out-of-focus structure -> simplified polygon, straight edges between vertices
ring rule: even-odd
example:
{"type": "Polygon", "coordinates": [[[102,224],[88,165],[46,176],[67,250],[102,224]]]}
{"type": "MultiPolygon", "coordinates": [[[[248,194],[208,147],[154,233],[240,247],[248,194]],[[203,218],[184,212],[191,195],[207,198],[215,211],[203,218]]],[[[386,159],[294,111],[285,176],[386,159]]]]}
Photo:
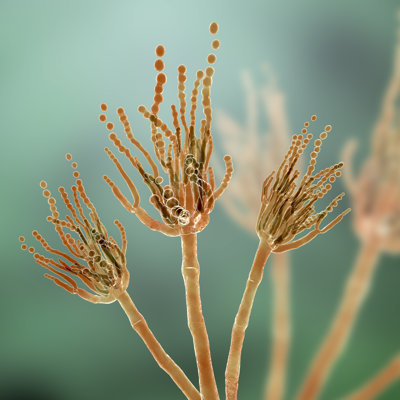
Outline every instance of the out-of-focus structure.
{"type": "MultiPolygon", "coordinates": [[[[217,114],[217,129],[220,134],[224,150],[236,160],[236,172],[231,181],[230,189],[221,200],[226,211],[241,227],[254,235],[259,208],[260,187],[265,178],[266,173],[277,169],[287,149],[290,138],[287,115],[284,96],[277,86],[276,80],[269,67],[264,64],[262,71],[266,79],[266,84],[255,86],[251,75],[248,70],[242,73],[242,80],[245,91],[246,113],[246,122],[244,126],[222,111],[217,114]],[[261,135],[259,109],[267,120],[268,127],[261,135]]],[[[265,400],[281,399],[284,395],[287,366],[287,359],[290,342],[290,263],[288,253],[273,254],[272,275],[274,283],[274,294],[273,305],[274,321],[272,327],[272,351],[268,376],[264,393],[265,400]]]]}
{"type": "Polygon", "coordinates": [[[244,228],[253,234],[257,219],[259,207],[260,188],[266,174],[277,168],[286,152],[290,141],[284,97],[277,87],[276,81],[268,66],[264,65],[262,69],[268,83],[255,87],[251,74],[247,71],[242,72],[242,80],[245,91],[246,122],[243,126],[223,111],[219,111],[216,118],[217,128],[225,151],[235,157],[236,171],[231,183],[230,189],[221,200],[226,211],[244,228]],[[268,123],[268,128],[264,134],[259,133],[259,110],[261,105],[268,123]]]}
{"type": "MultiPolygon", "coordinates": [[[[353,268],[348,278],[344,292],[331,326],[324,339],[314,359],[298,396],[298,400],[311,400],[317,398],[346,344],[364,300],[369,292],[380,255],[385,252],[400,254],[400,79],[400,28],[399,30],[394,62],[394,70],[383,100],[381,112],[372,134],[370,155],[365,161],[357,177],[352,173],[351,158],[356,146],[356,142],[350,142],[344,150],[345,172],[344,176],[352,199],[354,230],[361,242],[360,250],[353,268]]],[[[352,395],[348,399],[369,399],[375,397],[400,375],[399,358],[393,360],[373,379],[352,395]]]]}

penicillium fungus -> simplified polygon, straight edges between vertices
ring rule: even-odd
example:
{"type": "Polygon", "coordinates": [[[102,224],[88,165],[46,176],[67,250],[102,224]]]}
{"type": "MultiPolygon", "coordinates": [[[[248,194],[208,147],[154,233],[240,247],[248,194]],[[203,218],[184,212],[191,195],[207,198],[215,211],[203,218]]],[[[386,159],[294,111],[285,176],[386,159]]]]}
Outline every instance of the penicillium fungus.
{"type": "MultiPolygon", "coordinates": [[[[109,235],[105,227],[102,223],[94,206],[87,195],[77,169],[77,163],[72,162],[73,174],[76,183],[72,186],[73,201],[71,201],[65,188],[60,186],[58,190],[64,203],[70,214],[61,219],[56,204],[56,200],[48,189],[45,181],[40,181],[40,186],[43,190],[43,196],[48,199],[51,215],[47,217],[47,221],[53,224],[62,244],[66,248],[62,251],[51,247],[44,237],[36,230],[32,231],[33,236],[50,256],[41,254],[31,247],[27,250],[34,255],[34,261],[53,273],[43,275],[72,294],[76,294],[88,301],[95,303],[110,303],[116,300],[127,288],[129,281],[129,273],[126,267],[126,252],[127,242],[124,228],[118,220],[113,221],[121,233],[122,245],[119,245],[113,237],[109,235]],[[89,291],[79,287],[73,278],[77,278],[86,286],[89,291]],[[89,211],[88,218],[85,214],[84,207],[89,211]]],[[[28,246],[23,243],[21,246],[22,250],[26,250],[28,246]]],[[[69,161],[73,158],[68,153],[65,158],[69,161]]],[[[25,238],[21,236],[19,242],[24,242],[25,238]]]]}
{"type": "MultiPolygon", "coordinates": [[[[323,142],[327,137],[332,128],[328,124],[315,141],[304,176],[300,179],[300,172],[296,167],[304,152],[313,139],[313,134],[307,133],[310,123],[306,122],[300,134],[293,135],[290,147],[278,169],[270,174],[265,180],[262,186],[261,203],[257,224],[257,234],[266,241],[273,252],[281,252],[297,248],[305,244],[321,233],[325,233],[338,223],[351,210],[348,209],[338,215],[335,219],[325,226],[321,227],[322,222],[328,214],[332,212],[344,195],[343,192],[333,199],[328,206],[318,213],[315,208],[316,202],[321,199],[331,190],[336,178],[341,176],[342,162],[336,164],[315,173],[316,161],[323,142]],[[299,239],[293,240],[298,234],[311,229],[311,231],[299,239]]],[[[315,121],[317,117],[313,115],[310,121],[315,121]]]]}
{"type": "MultiPolygon", "coordinates": [[[[150,134],[153,145],[154,157],[149,153],[135,136],[125,110],[121,107],[117,109],[117,115],[124,129],[126,137],[138,153],[134,155],[132,150],[123,144],[114,131],[109,134],[109,138],[115,148],[127,158],[132,166],[136,169],[151,193],[149,201],[160,215],[161,222],[150,217],[140,204],[140,196],[134,183],[112,150],[106,146],[106,152],[121,174],[131,193],[133,201],[128,200],[122,192],[108,176],[103,177],[123,206],[130,212],[135,213],[140,220],[151,229],[160,231],[169,236],[174,236],[199,232],[207,225],[216,200],[220,197],[228,185],[233,172],[232,162],[230,156],[225,156],[226,173],[219,187],[216,188],[213,168],[210,163],[213,148],[212,125],[211,89],[215,69],[209,65],[196,73],[189,103],[187,99],[186,86],[187,74],[185,65],[178,65],[178,105],[171,105],[172,128],[167,125],[158,113],[163,100],[163,93],[167,78],[163,72],[165,50],[162,45],[158,45],[155,52],[157,56],[154,66],[157,72],[153,103],[149,109],[143,105],[138,106],[138,111],[150,124],[150,134]],[[200,124],[196,124],[196,112],[198,105],[200,94],[203,114],[200,124]],[[140,155],[144,160],[139,160],[140,155]]],[[[210,26],[210,33],[214,35],[218,30],[218,25],[213,22],[210,26]]],[[[207,58],[208,65],[216,62],[216,56],[211,53],[207,58]]],[[[211,45],[216,50],[219,46],[219,40],[214,40],[211,45]]],[[[108,130],[113,130],[114,125],[109,121],[106,126],[108,130]]],[[[99,121],[106,122],[107,117],[101,113],[99,121]]],[[[103,103],[101,107],[103,113],[108,107],[103,103]]]]}

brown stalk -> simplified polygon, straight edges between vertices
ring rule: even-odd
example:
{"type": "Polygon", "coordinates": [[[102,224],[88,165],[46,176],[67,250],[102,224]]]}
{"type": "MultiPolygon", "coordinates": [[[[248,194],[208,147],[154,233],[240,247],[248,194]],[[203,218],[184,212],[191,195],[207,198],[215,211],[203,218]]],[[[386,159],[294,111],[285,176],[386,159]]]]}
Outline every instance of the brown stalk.
{"type": "MultiPolygon", "coordinates": [[[[65,189],[60,186],[59,191],[67,208],[71,213],[74,219],[67,215],[65,220],[60,220],[60,214],[56,206],[56,201],[47,188],[47,184],[44,180],[39,184],[43,190],[43,196],[48,198],[51,214],[47,220],[53,224],[63,244],[76,259],[68,254],[52,248],[39,232],[33,230],[32,235],[48,253],[59,256],[58,262],[35,251],[33,247],[29,247],[29,252],[33,255],[34,261],[55,275],[45,273],[44,276],[60,287],[72,294],[76,294],[89,302],[107,304],[118,300],[131,322],[133,328],[142,339],[161,368],[166,371],[188,399],[201,400],[200,394],[183,372],[164,350],[158,342],[126,291],[129,281],[129,272],[126,267],[126,257],[127,241],[125,229],[118,220],[113,221],[121,233],[121,247],[107,232],[106,227],[102,224],[95,208],[87,195],[81,180],[76,178],[76,184],[72,187],[76,210],[69,200],[65,189]],[[80,288],[72,277],[79,279],[85,284],[90,291],[80,288]],[[90,220],[85,217],[82,202],[90,211],[90,220]],[[83,221],[78,218],[77,209],[83,221]],[[68,232],[63,231],[68,228],[68,232]]],[[[126,205],[129,210],[133,207],[120,192],[118,188],[107,178],[109,184],[119,199],[126,205]]],[[[27,250],[27,244],[21,244],[22,250],[27,250]]],[[[73,176],[79,178],[79,172],[75,170],[73,176]]],[[[66,158],[71,162],[72,156],[67,153],[66,158]]],[[[19,240],[23,243],[26,239],[21,236],[19,240]]],[[[73,162],[72,167],[76,169],[77,163],[73,162]]],[[[140,213],[141,207],[134,208],[140,213]]],[[[124,172],[121,166],[120,173],[124,172]]]]}
{"type": "Polygon", "coordinates": [[[225,380],[226,400],[237,400],[238,383],[240,372],[241,355],[246,329],[248,325],[253,304],[256,292],[262,279],[264,268],[267,260],[272,250],[265,239],[261,238],[247,282],[245,290],[235,320],[232,331],[231,342],[229,354],[225,374],[225,380]]]}
{"type": "Polygon", "coordinates": [[[185,286],[188,324],[193,340],[198,370],[199,375],[200,389],[203,398],[207,400],[219,399],[219,397],[213,370],[208,336],[202,311],[199,281],[200,274],[199,263],[197,257],[197,234],[187,234],[181,236],[182,252],[182,273],[185,286]]]}
{"type": "Polygon", "coordinates": [[[170,376],[175,383],[188,399],[193,400],[200,400],[201,398],[200,394],[177,364],[174,362],[161,346],[148,326],[142,314],[138,310],[127,292],[126,291],[118,297],[118,301],[129,319],[133,329],[136,331],[143,341],[160,367],[162,369],[170,376]]]}

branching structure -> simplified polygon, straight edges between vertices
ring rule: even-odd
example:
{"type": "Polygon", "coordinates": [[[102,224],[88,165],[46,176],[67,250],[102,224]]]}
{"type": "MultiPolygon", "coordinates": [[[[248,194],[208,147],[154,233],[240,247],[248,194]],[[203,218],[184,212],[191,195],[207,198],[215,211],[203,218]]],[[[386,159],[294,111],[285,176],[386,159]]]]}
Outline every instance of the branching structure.
{"type": "MultiPolygon", "coordinates": [[[[124,226],[117,220],[113,221],[120,231],[122,244],[118,245],[115,239],[109,235],[105,227],[102,223],[94,206],[87,195],[77,169],[73,174],[76,179],[72,188],[73,202],[71,202],[64,187],[58,187],[63,201],[70,214],[65,216],[64,220],[60,219],[60,214],[56,206],[56,200],[48,189],[45,180],[40,183],[44,197],[48,198],[51,214],[46,220],[52,223],[67,252],[62,251],[52,248],[44,238],[35,229],[31,234],[47,252],[59,259],[50,258],[35,251],[35,247],[27,247],[24,236],[19,238],[22,250],[29,250],[37,263],[53,273],[53,275],[46,273],[44,276],[72,294],[76,294],[89,302],[106,304],[118,301],[128,317],[134,330],[138,333],[161,368],[167,372],[176,384],[189,399],[200,399],[200,394],[183,372],[171,359],[156,339],[142,315],[133,302],[126,290],[129,283],[129,273],[126,266],[126,257],[127,241],[124,226]],[[76,276],[90,291],[78,287],[77,283],[69,275],[76,276]],[[90,211],[88,219],[85,214],[84,206],[90,211]]],[[[76,169],[77,163],[72,161],[72,167],[76,169]]],[[[71,160],[71,154],[66,154],[67,160],[71,160]]]]}
{"type": "MultiPolygon", "coordinates": [[[[348,279],[344,293],[329,330],[320,347],[311,366],[298,396],[299,400],[311,400],[317,398],[324,384],[345,346],[364,300],[368,294],[380,254],[384,252],[400,253],[400,110],[398,104],[400,93],[400,32],[395,57],[394,72],[383,101],[382,111],[372,135],[372,143],[371,154],[365,162],[356,180],[350,168],[350,158],[354,148],[353,142],[347,146],[344,156],[347,167],[345,176],[349,191],[352,196],[354,211],[354,229],[362,243],[356,262],[348,279]]],[[[393,379],[400,374],[388,375],[393,379]]],[[[356,397],[366,399],[372,396],[356,397]]],[[[387,379],[386,384],[391,382],[387,379]]]]}
{"type": "MultiPolygon", "coordinates": [[[[56,276],[45,273],[45,277],[49,279],[72,294],[77,294],[84,299],[93,303],[113,303],[126,289],[129,282],[129,273],[126,267],[126,260],[125,256],[127,245],[125,230],[120,222],[116,219],[115,223],[121,233],[122,246],[118,245],[116,241],[108,233],[105,227],[101,222],[96,210],[86,193],[82,181],[79,177],[79,173],[76,169],[73,174],[75,179],[75,185],[72,186],[73,201],[72,203],[65,188],[59,186],[59,192],[66,207],[70,213],[62,220],[56,205],[56,200],[48,189],[46,181],[41,181],[40,185],[43,190],[43,196],[48,199],[51,214],[46,220],[52,223],[62,243],[66,248],[68,253],[60,251],[51,247],[39,232],[33,230],[32,235],[48,253],[61,257],[56,261],[51,258],[46,257],[35,251],[33,247],[29,248],[36,262],[55,274],[56,276]],[[75,281],[66,275],[65,272],[69,273],[82,281],[91,292],[78,287],[75,281]],[[85,214],[82,203],[90,210],[88,219],[85,214]]],[[[72,161],[72,167],[77,168],[77,163],[72,161]]],[[[66,154],[67,160],[71,160],[71,154],[66,154]]],[[[22,244],[22,249],[26,250],[26,245],[22,244]]],[[[24,241],[23,236],[19,240],[24,241]]]]}
{"type": "MultiPolygon", "coordinates": [[[[60,257],[57,261],[41,255],[31,248],[35,261],[55,274],[45,276],[68,291],[94,303],[109,303],[117,300],[129,318],[133,328],[141,337],[162,369],[166,371],[188,399],[218,400],[219,396],[212,364],[210,346],[202,309],[199,280],[200,268],[197,256],[197,234],[206,227],[215,202],[228,187],[233,171],[231,156],[224,156],[226,170],[220,186],[215,187],[214,171],[210,163],[213,146],[211,130],[212,114],[210,94],[214,70],[210,65],[197,72],[190,98],[190,109],[187,115],[186,88],[186,66],[178,66],[178,90],[179,110],[172,104],[172,129],[161,119],[159,112],[164,85],[167,79],[164,73],[164,47],[160,45],[156,48],[157,59],[154,65],[157,73],[154,101],[149,111],[143,104],[137,109],[149,123],[155,158],[146,150],[135,136],[125,110],[121,107],[116,111],[131,147],[125,146],[114,131],[114,123],[107,118],[107,104],[101,104],[101,114],[99,118],[110,132],[109,138],[114,148],[122,153],[150,190],[150,202],[159,214],[160,219],[152,218],[143,207],[137,187],[112,149],[106,147],[105,151],[127,184],[132,199],[128,199],[108,175],[103,177],[115,196],[127,211],[134,214],[146,227],[172,237],[179,237],[182,245],[182,274],[185,285],[188,326],[192,336],[199,377],[199,391],[161,347],[126,291],[129,280],[125,257],[127,244],[124,229],[119,221],[115,222],[121,232],[122,246],[118,244],[108,233],[86,193],[78,171],[74,172],[75,184],[72,188],[74,206],[63,188],[58,189],[70,214],[62,220],[45,182],[40,183],[49,202],[52,214],[48,219],[54,226],[69,254],[51,248],[41,235],[34,231],[33,235],[47,251],[60,257]],[[204,118],[196,125],[196,113],[200,87],[204,118]],[[81,289],[69,275],[78,277],[90,291],[81,289]],[[79,197],[90,212],[86,219],[79,197]],[[165,176],[168,182],[163,184],[165,176]]],[[[225,378],[227,400],[237,399],[241,355],[245,334],[256,292],[261,281],[265,264],[271,253],[282,253],[299,247],[331,229],[348,213],[348,209],[321,228],[322,224],[345,194],[337,195],[327,207],[319,211],[315,208],[318,200],[323,198],[332,188],[332,184],[341,174],[342,162],[315,173],[316,160],[323,141],[331,130],[329,124],[314,142],[304,177],[300,178],[299,162],[314,136],[308,130],[311,122],[306,122],[300,133],[293,135],[290,146],[278,168],[269,175],[261,185],[261,206],[257,217],[256,232],[260,240],[240,306],[233,327],[225,378]]],[[[214,35],[218,32],[218,25],[212,22],[209,32],[214,35]]],[[[208,64],[213,64],[217,57],[211,53],[207,58],[208,64]]],[[[213,39],[212,47],[217,50],[220,41],[213,39]]],[[[312,116],[310,121],[315,121],[318,117],[312,116]]],[[[28,248],[23,242],[22,249],[28,248]]]]}

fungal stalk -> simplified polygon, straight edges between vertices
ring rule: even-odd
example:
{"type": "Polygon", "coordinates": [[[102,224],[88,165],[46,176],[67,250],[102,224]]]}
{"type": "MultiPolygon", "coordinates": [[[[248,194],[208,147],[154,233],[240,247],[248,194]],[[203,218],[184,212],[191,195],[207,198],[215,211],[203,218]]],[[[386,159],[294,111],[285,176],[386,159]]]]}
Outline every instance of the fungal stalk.
{"type": "MultiPolygon", "coordinates": [[[[261,205],[256,226],[256,230],[260,240],[247,283],[232,330],[231,343],[225,375],[226,391],[226,400],[236,400],[237,396],[241,355],[246,329],[248,325],[252,307],[257,289],[262,279],[265,264],[271,252],[280,253],[295,249],[304,245],[320,234],[325,233],[334,227],[351,209],[345,210],[325,226],[320,226],[328,214],[332,212],[344,195],[344,192],[335,197],[328,206],[321,211],[316,211],[315,206],[316,202],[327,194],[332,188],[332,184],[341,174],[343,163],[339,163],[315,173],[315,164],[323,141],[331,130],[331,126],[327,125],[319,138],[314,141],[314,148],[310,155],[307,171],[300,180],[300,172],[296,167],[300,158],[313,137],[311,133],[307,134],[310,123],[306,122],[300,134],[293,135],[290,147],[277,171],[273,171],[264,181],[261,192],[261,205]],[[296,237],[308,230],[300,239],[296,237]]],[[[310,120],[315,121],[317,117],[313,115],[310,120]]]]}
{"type": "Polygon", "coordinates": [[[288,254],[284,253],[274,255],[272,262],[273,304],[272,341],[269,372],[267,378],[264,396],[264,400],[279,400],[284,398],[286,383],[286,379],[290,340],[291,325],[290,314],[290,267],[288,259],[288,254]]]}

